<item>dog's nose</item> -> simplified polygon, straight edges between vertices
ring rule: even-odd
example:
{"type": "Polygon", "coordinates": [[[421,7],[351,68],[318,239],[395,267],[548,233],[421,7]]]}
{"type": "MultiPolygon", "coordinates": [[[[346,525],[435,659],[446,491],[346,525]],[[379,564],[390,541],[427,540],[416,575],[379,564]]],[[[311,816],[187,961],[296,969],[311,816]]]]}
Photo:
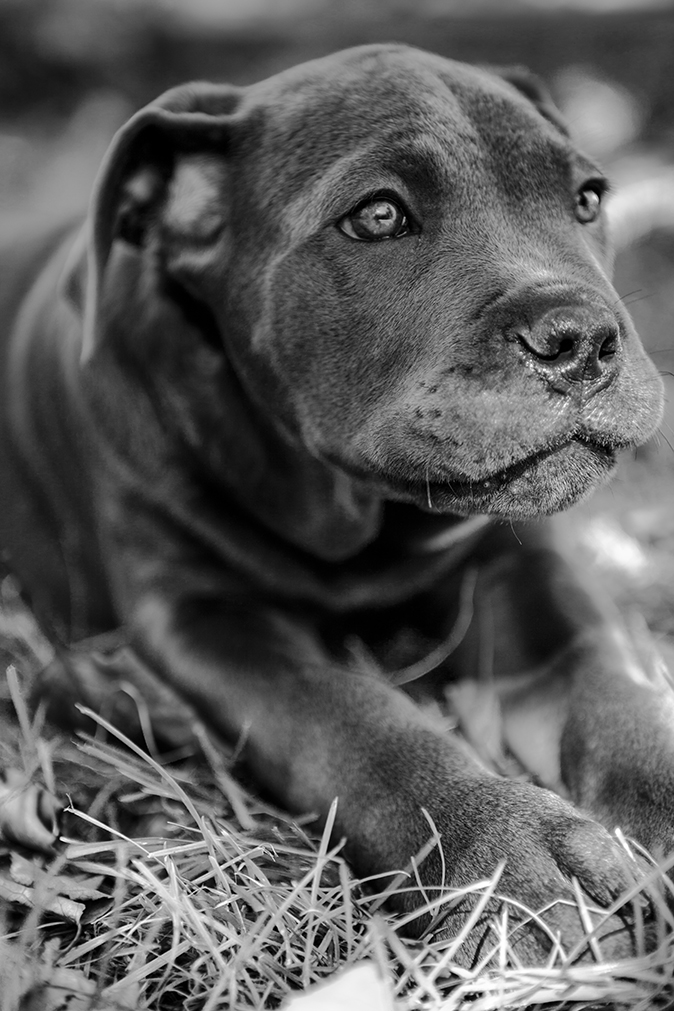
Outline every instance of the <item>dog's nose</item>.
{"type": "Polygon", "coordinates": [[[615,319],[607,314],[599,314],[583,307],[562,307],[547,311],[531,323],[522,321],[510,329],[510,333],[536,362],[538,371],[544,372],[552,383],[609,380],[615,372],[620,344],[620,332],[615,319]]]}

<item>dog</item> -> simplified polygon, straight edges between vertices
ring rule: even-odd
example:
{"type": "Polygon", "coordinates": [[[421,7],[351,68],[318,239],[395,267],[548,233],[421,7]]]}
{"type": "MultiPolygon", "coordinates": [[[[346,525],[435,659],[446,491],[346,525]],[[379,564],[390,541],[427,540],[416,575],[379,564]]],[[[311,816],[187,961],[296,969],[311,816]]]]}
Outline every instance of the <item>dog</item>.
{"type": "MultiPolygon", "coordinates": [[[[668,852],[674,838],[674,698],[666,678],[645,678],[621,629],[558,549],[547,517],[581,499],[612,475],[618,451],[647,441],[662,417],[662,386],[609,279],[611,260],[604,219],[605,176],[575,145],[545,90],[522,71],[488,71],[400,45],[365,45],[301,65],[248,88],[200,83],[176,88],[135,115],[114,139],[98,179],[87,224],[6,250],[3,258],[0,539],[5,557],[44,628],[62,645],[123,625],[140,656],[224,737],[235,742],[259,786],[287,809],[326,817],[337,797],[334,832],[359,875],[392,875],[406,868],[434,832],[438,842],[394,901],[406,911],[502,869],[497,894],[477,923],[465,960],[484,952],[498,895],[546,914],[513,927],[512,943],[524,959],[545,960],[559,933],[568,951],[588,955],[573,879],[601,907],[615,901],[641,874],[609,831],[617,826],[646,846],[668,852]],[[500,701],[506,743],[534,780],[506,780],[487,770],[417,702],[465,678],[488,679],[500,701]]],[[[608,951],[615,958],[631,951],[633,924],[626,912],[607,919],[608,951]]],[[[443,931],[456,933],[468,913],[467,901],[446,909],[443,931]]]]}

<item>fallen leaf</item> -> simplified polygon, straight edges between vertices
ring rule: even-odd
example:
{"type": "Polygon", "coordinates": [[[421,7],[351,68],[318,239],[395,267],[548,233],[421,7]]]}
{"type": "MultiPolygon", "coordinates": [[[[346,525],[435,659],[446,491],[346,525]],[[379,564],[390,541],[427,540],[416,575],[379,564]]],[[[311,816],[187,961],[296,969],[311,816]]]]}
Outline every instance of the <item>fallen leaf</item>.
{"type": "Polygon", "coordinates": [[[19,884],[5,877],[0,874],[0,899],[32,908],[38,908],[74,923],[78,925],[86,907],[81,903],[59,895],[55,895],[51,889],[30,887],[19,884]]]}
{"type": "Polygon", "coordinates": [[[103,881],[103,875],[91,876],[60,874],[53,873],[50,869],[46,870],[33,861],[29,860],[17,853],[12,853],[11,857],[10,874],[12,880],[22,885],[29,886],[33,885],[50,889],[67,898],[83,902],[102,899],[108,897],[107,893],[101,891],[100,886],[103,881]]]}
{"type": "Polygon", "coordinates": [[[387,983],[383,980],[377,967],[371,962],[361,962],[356,966],[337,974],[326,982],[312,987],[300,995],[292,997],[283,1007],[284,1011],[394,1011],[394,1003],[387,983]]]}
{"type": "Polygon", "coordinates": [[[24,772],[14,769],[6,769],[0,776],[0,833],[6,840],[38,851],[50,853],[58,837],[60,815],[64,808],[63,804],[42,786],[31,782],[24,772]]]}

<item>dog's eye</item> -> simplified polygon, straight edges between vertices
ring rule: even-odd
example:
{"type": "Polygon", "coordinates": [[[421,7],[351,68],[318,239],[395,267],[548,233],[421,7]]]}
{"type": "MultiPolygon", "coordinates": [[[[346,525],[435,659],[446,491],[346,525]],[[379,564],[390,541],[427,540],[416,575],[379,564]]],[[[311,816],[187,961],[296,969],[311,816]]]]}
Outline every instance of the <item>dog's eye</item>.
{"type": "Polygon", "coordinates": [[[580,188],[576,196],[575,210],[575,214],[578,221],[585,224],[594,222],[598,218],[601,207],[601,200],[603,188],[595,183],[593,184],[588,184],[580,188]]]}
{"type": "Polygon", "coordinates": [[[349,238],[368,241],[376,241],[400,237],[409,233],[409,223],[405,213],[398,204],[389,198],[379,197],[368,200],[338,222],[338,226],[349,238]]]}

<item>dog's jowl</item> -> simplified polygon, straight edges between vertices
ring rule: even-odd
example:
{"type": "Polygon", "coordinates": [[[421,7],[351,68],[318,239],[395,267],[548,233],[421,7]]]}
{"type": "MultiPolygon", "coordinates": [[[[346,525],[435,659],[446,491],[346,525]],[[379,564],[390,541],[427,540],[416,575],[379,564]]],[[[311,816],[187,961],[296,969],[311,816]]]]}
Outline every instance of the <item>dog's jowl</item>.
{"type": "MultiPolygon", "coordinates": [[[[361,875],[402,870],[436,827],[442,841],[420,868],[426,892],[490,877],[502,860],[501,892],[534,908],[574,895],[574,876],[591,899],[606,906],[629,885],[633,871],[608,829],[618,826],[648,847],[669,850],[674,836],[674,700],[667,687],[642,678],[615,623],[558,553],[541,518],[574,503],[611,475],[619,449],[645,442],[660,422],[662,387],[610,282],[601,170],[576,148],[548,97],[528,77],[490,73],[401,46],[365,46],[300,66],[250,88],[200,84],[176,88],[137,114],[114,138],[85,225],[9,251],[3,263],[0,534],[7,559],[45,629],[63,643],[125,625],[139,655],[225,738],[245,741],[243,757],[263,788],[289,809],[325,814],[338,796],[336,835],[361,875]],[[489,675],[500,698],[506,744],[541,785],[501,779],[485,769],[399,685],[464,622],[463,632],[413,694],[442,692],[450,679],[489,675]]],[[[557,930],[570,948],[584,933],[575,902],[547,912],[551,935],[527,927],[512,937],[523,958],[543,959],[557,930]]],[[[630,920],[614,916],[606,926],[614,956],[631,951],[630,920]]],[[[414,908],[422,898],[410,888],[398,901],[414,908]]],[[[444,929],[457,930],[463,913],[455,908],[444,929]]]]}

